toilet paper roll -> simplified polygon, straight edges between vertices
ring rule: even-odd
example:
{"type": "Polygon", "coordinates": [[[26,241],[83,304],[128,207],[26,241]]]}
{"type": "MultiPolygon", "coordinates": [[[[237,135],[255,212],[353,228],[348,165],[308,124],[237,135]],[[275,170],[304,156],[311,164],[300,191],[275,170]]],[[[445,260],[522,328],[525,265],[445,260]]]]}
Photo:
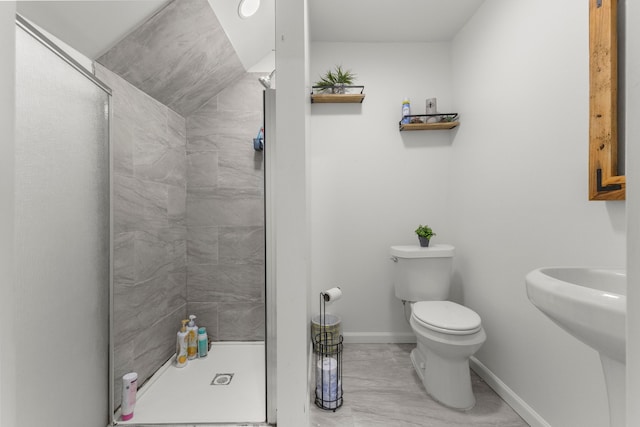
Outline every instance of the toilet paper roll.
{"type": "Polygon", "coordinates": [[[330,386],[334,386],[334,389],[338,379],[337,364],[337,360],[333,358],[324,358],[318,362],[316,372],[316,386],[319,388],[330,386]]]}
{"type": "Polygon", "coordinates": [[[339,407],[338,403],[342,397],[342,386],[340,378],[338,378],[338,363],[336,359],[328,357],[318,361],[316,372],[316,397],[320,402],[324,408],[328,408],[333,409],[339,407]]]}
{"type": "Polygon", "coordinates": [[[322,292],[324,299],[325,302],[335,301],[341,298],[342,294],[342,290],[338,287],[334,287],[334,288],[329,289],[322,292]]]}
{"type": "Polygon", "coordinates": [[[316,396],[322,400],[327,401],[334,401],[342,397],[342,393],[341,380],[338,384],[331,387],[316,387],[316,396]]]}

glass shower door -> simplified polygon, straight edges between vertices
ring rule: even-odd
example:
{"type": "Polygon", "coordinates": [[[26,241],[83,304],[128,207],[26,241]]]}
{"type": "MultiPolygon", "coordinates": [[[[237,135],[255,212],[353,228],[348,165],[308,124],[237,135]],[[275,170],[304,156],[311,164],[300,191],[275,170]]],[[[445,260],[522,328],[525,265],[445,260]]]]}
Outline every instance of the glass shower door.
{"type": "Polygon", "coordinates": [[[110,270],[109,93],[60,54],[19,18],[16,37],[16,252],[17,302],[16,361],[18,427],[56,425],[75,427],[104,427],[108,421],[109,288],[110,270]]]}

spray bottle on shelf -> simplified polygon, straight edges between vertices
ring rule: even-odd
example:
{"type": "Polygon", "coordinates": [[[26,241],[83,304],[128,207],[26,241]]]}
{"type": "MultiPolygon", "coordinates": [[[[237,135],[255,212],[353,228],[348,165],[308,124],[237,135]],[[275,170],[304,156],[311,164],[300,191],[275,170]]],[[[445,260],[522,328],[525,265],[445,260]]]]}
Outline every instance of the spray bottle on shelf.
{"type": "Polygon", "coordinates": [[[402,124],[406,124],[410,123],[410,117],[406,117],[411,114],[410,109],[410,102],[409,98],[405,98],[403,101],[402,106],[402,124]]]}
{"type": "Polygon", "coordinates": [[[195,359],[198,355],[198,328],[195,323],[196,315],[189,315],[189,322],[187,328],[187,354],[189,360],[195,359]]]}
{"type": "Polygon", "coordinates": [[[187,331],[186,324],[190,321],[185,319],[186,320],[182,320],[182,325],[181,329],[177,334],[176,362],[176,367],[180,368],[186,366],[188,362],[187,351],[188,344],[187,339],[187,331]]]}

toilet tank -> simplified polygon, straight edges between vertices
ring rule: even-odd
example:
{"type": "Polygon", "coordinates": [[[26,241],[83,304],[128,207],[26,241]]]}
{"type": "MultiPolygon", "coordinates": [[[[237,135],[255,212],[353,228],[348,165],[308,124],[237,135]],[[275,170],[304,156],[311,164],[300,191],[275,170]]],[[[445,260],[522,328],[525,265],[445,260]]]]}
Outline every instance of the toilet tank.
{"type": "Polygon", "coordinates": [[[391,257],[394,262],[393,281],[396,297],[402,300],[413,301],[446,300],[449,295],[452,267],[452,260],[455,250],[452,245],[442,244],[437,244],[426,247],[421,247],[416,245],[402,246],[392,246],[390,250],[391,257]]]}

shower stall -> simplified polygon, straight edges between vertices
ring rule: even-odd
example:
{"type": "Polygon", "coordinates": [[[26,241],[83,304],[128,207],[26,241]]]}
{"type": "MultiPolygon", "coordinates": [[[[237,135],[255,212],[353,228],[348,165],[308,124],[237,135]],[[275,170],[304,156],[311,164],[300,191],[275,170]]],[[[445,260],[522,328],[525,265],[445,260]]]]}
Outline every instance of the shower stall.
{"type": "MultiPolygon", "coordinates": [[[[259,424],[274,420],[275,326],[273,304],[275,300],[273,282],[266,280],[265,170],[274,120],[274,90],[263,91],[256,74],[248,73],[182,121],[160,103],[147,100],[143,94],[103,67],[97,64],[96,73],[114,89],[114,147],[125,145],[120,136],[135,133],[132,123],[141,126],[140,112],[154,116],[171,118],[172,122],[182,124],[187,132],[173,131],[175,135],[187,135],[173,144],[185,150],[186,170],[184,176],[155,173],[144,179],[134,172],[130,177],[122,166],[118,169],[118,148],[115,148],[114,195],[114,288],[112,344],[114,365],[113,377],[114,425],[137,425],[235,423],[259,424]],[[196,324],[205,327],[212,345],[207,357],[190,360],[186,367],[177,368],[174,356],[176,337],[180,324],[190,314],[196,315],[196,324]],[[118,409],[121,399],[121,376],[130,371],[136,371],[144,384],[140,389],[133,419],[124,421],[118,409]],[[155,199],[154,206],[168,214],[145,213],[148,199],[138,197],[163,186],[166,196],[185,188],[183,214],[170,216],[171,200],[155,199]],[[255,130],[265,126],[267,138],[266,151],[255,151],[252,142],[255,130]],[[127,195],[129,187],[137,188],[134,194],[127,195]],[[121,119],[118,106],[125,110],[121,119]],[[271,416],[267,414],[268,396],[271,416]]],[[[141,132],[145,137],[159,130],[145,127],[141,132]]],[[[171,151],[171,144],[148,149],[171,151]]],[[[155,158],[166,158],[168,153],[154,153],[155,158]]],[[[152,140],[163,139],[162,132],[152,140]]],[[[183,170],[175,165],[169,170],[183,170]]]]}

